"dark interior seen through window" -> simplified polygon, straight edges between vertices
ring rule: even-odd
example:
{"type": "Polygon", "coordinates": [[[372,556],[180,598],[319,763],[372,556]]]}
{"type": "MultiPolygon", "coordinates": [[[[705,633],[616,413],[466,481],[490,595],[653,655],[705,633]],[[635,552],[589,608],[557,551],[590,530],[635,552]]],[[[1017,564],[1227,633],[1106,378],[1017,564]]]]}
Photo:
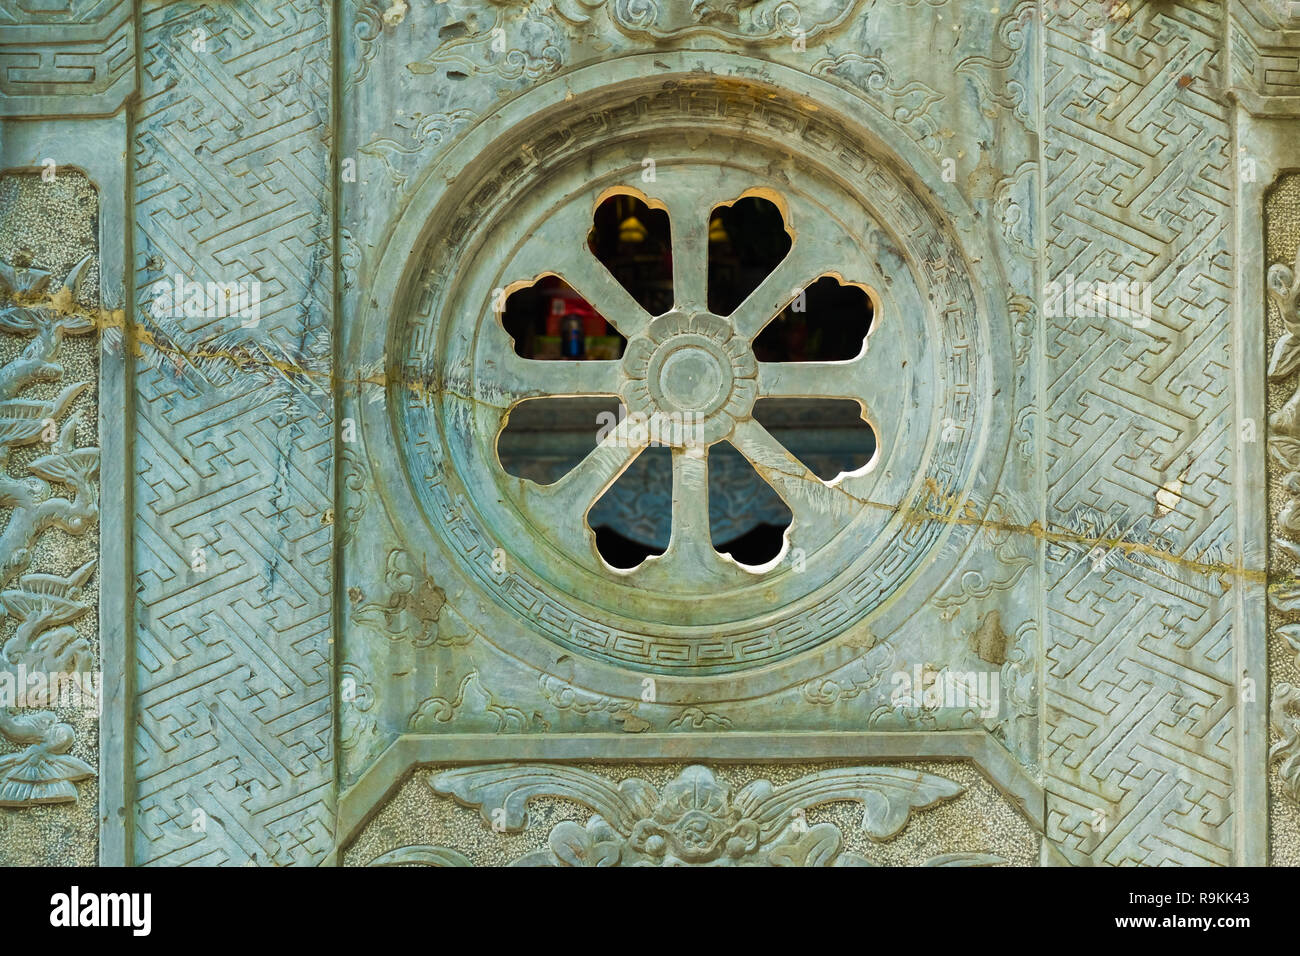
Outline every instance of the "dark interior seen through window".
{"type": "Polygon", "coordinates": [[[595,535],[597,548],[603,559],[614,568],[625,569],[636,567],[648,557],[664,553],[671,531],[671,451],[665,446],[651,446],[643,451],[597,502],[588,514],[588,523],[595,535]]]}
{"type": "Polygon", "coordinates": [[[797,298],[760,332],[753,342],[755,357],[760,362],[845,361],[858,357],[871,326],[873,311],[870,298],[864,290],[855,286],[843,285],[834,277],[824,276],[809,285],[803,292],[802,301],[797,298]]]}
{"type": "Polygon", "coordinates": [[[565,282],[554,276],[546,276],[530,287],[516,290],[507,297],[502,318],[503,326],[513,340],[516,353],[523,357],[544,360],[610,360],[620,358],[627,341],[614,327],[565,282]]]}
{"type": "MultiPolygon", "coordinates": [[[[843,361],[859,355],[874,315],[866,292],[827,276],[814,282],[755,337],[755,357],[762,362],[843,361]]],[[[652,446],[641,453],[592,508],[587,518],[601,555],[613,568],[628,569],[665,550],[671,533],[671,451],[652,446]]],[[[616,329],[559,278],[549,277],[509,295],[502,318],[520,356],[537,359],[606,360],[620,357],[626,342],[616,329]]],[[[595,447],[598,428],[620,405],[615,398],[541,399],[523,403],[513,411],[497,446],[503,467],[509,474],[548,484],[563,476],[595,447]]],[[[586,240],[596,257],[650,314],[661,314],[673,308],[671,238],[668,215],[629,195],[615,195],[601,202],[586,240]]],[[[710,448],[710,531],[715,548],[747,566],[763,565],[779,554],[791,516],[783,501],[736,450],[724,441],[710,448]]],[[[729,315],[788,253],[792,243],[777,205],[760,197],[747,197],[712,211],[709,232],[709,311],[729,315]]],[[[855,401],[815,399],[768,399],[757,402],[754,417],[803,464],[825,481],[863,467],[875,453],[875,437],[855,401]]]]}
{"type": "Polygon", "coordinates": [[[721,442],[709,450],[709,506],[711,539],[715,549],[744,565],[757,566],[769,562],[781,552],[784,533],[792,519],[790,510],[772,488],[761,479],[748,460],[729,443],[721,442]]]}
{"type": "Polygon", "coordinates": [[[497,454],[503,468],[508,474],[544,485],[552,484],[579,464],[596,446],[601,426],[617,420],[623,405],[616,397],[558,397],[533,399],[518,404],[511,411],[497,441],[497,454]]]}
{"type": "Polygon", "coordinates": [[[672,259],[670,221],[666,211],[652,208],[635,196],[618,194],[606,198],[595,211],[593,225],[588,235],[588,245],[596,257],[642,307],[652,316],[660,315],[672,309],[672,259]]]}
{"type": "Polygon", "coordinates": [[[858,471],[870,462],[876,451],[876,437],[870,426],[862,417],[861,408],[856,401],[848,399],[809,399],[772,398],[757,400],[753,412],[754,418],[778,440],[786,450],[823,481],[832,481],[842,473],[858,471]]]}
{"type": "Polygon", "coordinates": [[[751,196],[714,210],[709,223],[708,286],[708,309],[716,315],[730,315],[789,252],[792,243],[779,208],[769,200],[751,196]]]}

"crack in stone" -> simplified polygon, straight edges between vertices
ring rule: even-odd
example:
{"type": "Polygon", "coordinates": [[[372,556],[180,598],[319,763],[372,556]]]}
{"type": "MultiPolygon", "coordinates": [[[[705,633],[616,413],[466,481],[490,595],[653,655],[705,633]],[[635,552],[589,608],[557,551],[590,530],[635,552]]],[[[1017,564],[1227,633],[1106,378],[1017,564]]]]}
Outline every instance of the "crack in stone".
{"type": "MultiPolygon", "coordinates": [[[[1037,520],[1026,524],[981,515],[970,499],[941,491],[935,478],[926,478],[926,490],[920,505],[881,502],[855,495],[836,485],[833,490],[861,506],[900,515],[908,523],[933,522],[1026,537],[1049,544],[1078,546],[1090,551],[1099,548],[1112,552],[1142,555],[1192,573],[1218,577],[1226,589],[1232,579],[1266,584],[1269,592],[1295,583],[1290,575],[1271,575],[1267,568],[1252,568],[1220,561],[1206,561],[1114,535],[1095,536],[1042,526],[1037,520]],[[931,500],[939,503],[937,508],[930,507],[931,500]]],[[[288,360],[277,359],[259,347],[260,355],[219,348],[187,350],[160,338],[140,323],[132,324],[133,355],[143,358],[146,346],[172,358],[189,361],[224,360],[239,369],[269,367],[288,380],[295,376],[333,387],[340,380],[333,371],[308,368],[288,360]]],[[[66,287],[45,297],[14,296],[14,304],[29,308],[49,308],[64,316],[76,315],[92,322],[99,329],[127,329],[124,310],[88,309],[76,305],[66,287]]],[[[424,379],[408,382],[405,387],[421,398],[442,395],[503,411],[502,406],[468,395],[446,385],[439,387],[424,379]]],[[[387,375],[383,371],[341,380],[349,384],[388,387],[387,375]]],[[[782,471],[782,475],[829,487],[809,471],[782,471]]]]}

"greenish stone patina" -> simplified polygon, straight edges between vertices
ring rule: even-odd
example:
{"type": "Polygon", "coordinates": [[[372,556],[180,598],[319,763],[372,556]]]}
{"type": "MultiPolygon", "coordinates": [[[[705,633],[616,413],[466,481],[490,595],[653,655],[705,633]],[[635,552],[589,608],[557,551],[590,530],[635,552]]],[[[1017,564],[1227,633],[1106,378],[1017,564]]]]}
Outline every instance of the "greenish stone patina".
{"type": "MultiPolygon", "coordinates": [[[[1295,307],[1297,103],[1300,19],[1273,0],[1133,4],[853,0],[392,2],[70,3],[0,13],[0,251],[28,247],[52,280],[24,303],[99,334],[74,371],[99,379],[61,453],[99,447],[94,555],[61,538],[36,551],[29,572],[70,578],[92,558],[75,627],[104,675],[104,715],[63,735],[0,723],[0,772],[35,747],[96,765],[92,776],[56,760],[76,799],[0,809],[5,858],[37,861],[36,833],[70,833],[67,859],[139,864],[508,863],[1240,864],[1295,861],[1297,727],[1290,399],[1296,367],[1284,360],[1295,307]],[[518,355],[501,317],[503,299],[549,275],[566,281],[627,340],[619,359],[542,362],[518,355]],[[522,404],[552,397],[607,399],[635,413],[544,484],[502,466],[500,436],[522,404]],[[873,315],[861,354],[836,362],[761,362],[752,343],[768,322],[820,277],[863,292],[873,315]],[[671,222],[671,307],[651,315],[599,261],[586,240],[602,201],[634,195],[671,222]],[[775,205],[791,249],[733,313],[711,312],[707,287],[710,214],[749,196],[775,205]],[[755,402],[774,397],[852,401],[874,436],[870,459],[825,479],[754,416],[755,402]],[[709,491],[739,461],[769,487],[792,518],[776,557],[750,566],[718,552],[709,491]],[[601,557],[589,515],[600,501],[636,522],[662,516],[661,554],[620,570],[601,557]],[[15,216],[14,180],[53,216],[72,176],[95,196],[97,215],[72,241],[15,216]],[[257,314],[157,306],[179,280],[256,288],[257,314]],[[671,466],[662,482],[607,499],[650,444],[635,421],[654,421],[671,466]],[[70,302],[56,288],[81,258],[97,294],[70,302]]],[[[9,379],[26,332],[6,326],[9,379]]],[[[22,624],[21,602],[5,598],[7,641],[22,624]]],[[[8,479],[42,466],[14,456],[8,479]]]]}

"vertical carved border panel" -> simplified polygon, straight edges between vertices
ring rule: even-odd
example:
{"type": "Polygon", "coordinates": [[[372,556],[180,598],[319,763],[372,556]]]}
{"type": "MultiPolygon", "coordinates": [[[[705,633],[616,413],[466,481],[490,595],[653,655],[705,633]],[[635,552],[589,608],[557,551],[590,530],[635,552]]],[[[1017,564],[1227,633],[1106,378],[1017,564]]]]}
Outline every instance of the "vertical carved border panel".
{"type": "Polygon", "coordinates": [[[1240,364],[1252,373],[1244,381],[1249,398],[1243,405],[1241,426],[1254,458],[1266,463],[1266,474],[1242,485],[1253,508],[1248,520],[1267,545],[1267,575],[1259,590],[1267,593],[1267,611],[1248,617],[1252,640],[1266,657],[1250,674],[1259,688],[1252,707],[1259,716],[1245,749],[1248,779],[1266,780],[1257,814],[1268,821],[1267,858],[1270,865],[1300,865],[1300,702],[1296,689],[1300,684],[1300,575],[1300,529],[1295,516],[1300,425],[1297,421],[1297,306],[1300,242],[1300,29],[1300,7],[1271,0],[1233,0],[1229,39],[1232,96],[1236,101],[1238,172],[1238,312],[1242,317],[1261,316],[1262,328],[1243,321],[1247,334],[1240,364]]]}
{"type": "MultiPolygon", "coordinates": [[[[98,485],[114,491],[98,498],[98,560],[81,592],[83,601],[93,592],[98,602],[97,663],[101,670],[97,775],[76,783],[78,805],[94,806],[98,790],[98,860],[104,864],[121,864],[128,859],[131,724],[129,667],[130,537],[128,472],[132,429],[128,400],[130,356],[122,347],[130,240],[126,158],[130,123],[128,104],[135,77],[135,26],[127,0],[70,0],[62,5],[28,4],[0,12],[0,168],[11,173],[54,176],[54,186],[62,176],[83,177],[93,188],[96,213],[93,265],[82,271],[76,310],[97,324],[99,335],[75,335],[76,347],[98,340],[98,485]]],[[[59,863],[95,857],[94,840],[69,845],[59,863]]],[[[68,276],[53,274],[46,288],[58,298],[68,276]]],[[[68,224],[52,223],[40,229],[42,241],[68,224]]],[[[93,628],[88,614],[71,625],[79,629],[93,628]]],[[[68,757],[84,757],[76,743],[68,757]]],[[[71,766],[46,768],[65,775],[71,766]]]]}
{"type": "Polygon", "coordinates": [[[99,488],[97,331],[99,315],[98,196],[94,185],[82,171],[66,167],[51,176],[23,170],[0,173],[0,497],[5,509],[0,535],[0,684],[5,696],[0,711],[0,859],[10,865],[89,864],[98,850],[95,767],[102,744],[98,716],[101,650],[94,612],[98,600],[99,488]]]}
{"type": "Polygon", "coordinates": [[[1228,864],[1237,859],[1234,813],[1239,809],[1236,620],[1244,593],[1235,580],[1242,565],[1237,523],[1232,302],[1230,116],[1222,88],[1223,8],[1209,2],[1137,3],[1115,7],[1075,1],[1047,5],[1044,59],[1045,249],[1049,282],[1127,280],[1148,284],[1154,311],[1149,322],[1067,316],[1047,321],[1047,525],[1107,541],[1097,561],[1070,559],[1047,546],[1044,760],[1048,795],[1048,835],[1071,861],[1112,864],[1228,864]],[[1144,549],[1154,549],[1156,561],[1137,560],[1144,549]]]}
{"type": "Polygon", "coordinates": [[[1296,375],[1300,356],[1300,309],[1300,173],[1290,172],[1279,177],[1265,196],[1263,217],[1270,355],[1267,401],[1268,412],[1270,557],[1269,670],[1270,748],[1269,753],[1270,861],[1293,866],[1300,862],[1300,572],[1300,401],[1296,375]]]}
{"type": "Polygon", "coordinates": [[[209,6],[151,2],[143,7],[142,87],[135,138],[135,269],[139,348],[136,373],[135,518],[136,631],[135,863],[311,864],[332,847],[334,730],[332,712],[333,402],[329,377],[333,290],[330,7],[305,0],[209,6]],[[261,306],[232,317],[155,308],[159,293],[179,276],[186,282],[246,282],[261,306]]]}

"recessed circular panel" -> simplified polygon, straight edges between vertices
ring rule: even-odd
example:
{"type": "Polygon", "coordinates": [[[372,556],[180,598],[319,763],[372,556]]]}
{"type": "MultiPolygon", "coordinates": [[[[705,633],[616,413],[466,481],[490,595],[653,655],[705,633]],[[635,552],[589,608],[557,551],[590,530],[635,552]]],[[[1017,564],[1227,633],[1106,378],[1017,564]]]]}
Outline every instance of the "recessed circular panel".
{"type": "Polygon", "coordinates": [[[395,442],[426,525],[407,533],[442,548],[477,593],[465,601],[485,632],[529,634],[502,645],[524,658],[546,658],[536,639],[601,665],[688,677],[750,672],[814,649],[887,605],[922,574],[950,529],[943,521],[916,520],[938,501],[959,499],[975,478],[984,435],[991,427],[985,317],[950,227],[888,162],[874,157],[825,106],[809,122],[804,98],[772,88],[687,75],[666,83],[632,81],[565,99],[506,132],[442,196],[406,280],[420,292],[395,299],[389,395],[395,442]],[[544,395],[606,395],[621,398],[630,416],[570,473],[547,487],[511,476],[495,458],[494,440],[511,406],[544,395]],[[600,559],[585,514],[645,447],[645,421],[656,416],[675,422],[656,437],[673,451],[673,532],[668,551],[630,571],[610,568],[600,559]],[[501,290],[548,273],[564,279],[628,339],[625,354],[616,362],[544,362],[517,357],[494,307],[501,290]],[[870,290],[875,315],[863,355],[845,363],[758,363],[750,346],[755,335],[807,285],[828,274],[870,290]],[[599,201],[623,188],[668,211],[672,232],[675,308],[661,316],[647,316],[604,270],[584,241],[599,201]],[[781,558],[761,569],[743,567],[707,546],[708,449],[722,441],[732,444],[784,500],[794,517],[781,558]],[[757,398],[810,394],[858,401],[880,442],[872,468],[827,482],[811,474],[751,417],[757,398]],[[754,193],[777,202],[793,240],[789,254],[730,317],[709,314],[704,301],[709,210],[754,193]],[[501,549],[505,569],[485,556],[501,549]]]}

